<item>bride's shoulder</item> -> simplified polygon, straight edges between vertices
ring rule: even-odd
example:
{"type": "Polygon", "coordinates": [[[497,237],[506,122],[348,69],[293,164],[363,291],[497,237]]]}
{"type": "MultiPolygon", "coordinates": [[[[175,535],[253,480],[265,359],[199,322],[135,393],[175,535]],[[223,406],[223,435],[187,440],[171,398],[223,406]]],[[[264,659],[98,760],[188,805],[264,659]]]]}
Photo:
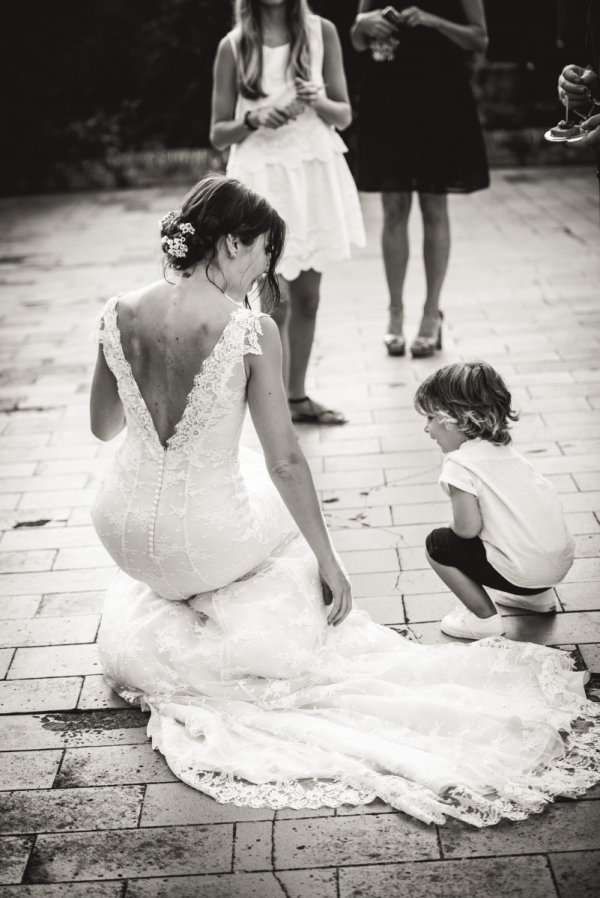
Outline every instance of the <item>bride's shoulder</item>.
{"type": "Polygon", "coordinates": [[[249,309],[246,313],[246,323],[244,343],[244,353],[254,355],[271,355],[281,351],[281,346],[278,327],[272,318],[267,314],[249,309]]]}
{"type": "Polygon", "coordinates": [[[163,281],[158,281],[140,288],[120,294],[117,299],[119,319],[124,323],[134,321],[138,322],[154,319],[158,311],[164,308],[169,297],[170,286],[163,281]]]}
{"type": "Polygon", "coordinates": [[[170,286],[162,280],[137,289],[124,292],[118,295],[118,300],[119,308],[128,309],[134,311],[143,305],[147,305],[157,301],[161,302],[165,300],[169,294],[170,286]]]}

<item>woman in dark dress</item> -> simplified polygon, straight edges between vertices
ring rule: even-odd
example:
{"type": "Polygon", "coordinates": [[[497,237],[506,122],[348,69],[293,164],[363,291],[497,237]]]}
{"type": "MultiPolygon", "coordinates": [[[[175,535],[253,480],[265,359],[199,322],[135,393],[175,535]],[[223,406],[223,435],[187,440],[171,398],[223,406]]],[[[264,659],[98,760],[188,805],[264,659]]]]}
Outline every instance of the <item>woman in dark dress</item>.
{"type": "Polygon", "coordinates": [[[448,262],[450,245],[447,193],[468,193],[490,185],[483,138],[469,81],[468,51],[484,51],[488,41],[482,0],[424,0],[421,8],[395,2],[393,10],[380,8],[380,0],[361,0],[352,32],[353,46],[364,52],[358,123],[358,189],[382,194],[384,218],[382,248],[390,299],[388,332],[384,339],[389,355],[405,355],[403,331],[403,288],[409,254],[407,227],[413,192],[418,192],[424,228],[424,254],[427,294],[418,334],[410,347],[413,357],[431,356],[441,345],[442,314],[438,304],[448,262]]]}

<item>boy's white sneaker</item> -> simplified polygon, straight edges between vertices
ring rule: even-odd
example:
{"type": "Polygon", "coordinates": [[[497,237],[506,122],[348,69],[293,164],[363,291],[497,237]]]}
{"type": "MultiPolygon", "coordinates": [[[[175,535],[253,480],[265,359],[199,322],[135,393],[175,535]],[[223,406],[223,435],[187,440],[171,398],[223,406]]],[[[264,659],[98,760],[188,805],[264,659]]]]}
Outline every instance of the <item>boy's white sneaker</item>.
{"type": "Polygon", "coordinates": [[[535,612],[545,613],[552,612],[557,610],[557,604],[555,595],[553,589],[549,589],[533,596],[521,596],[495,591],[493,597],[495,602],[504,606],[517,608],[535,612]]]}
{"type": "Polygon", "coordinates": [[[501,615],[497,613],[487,618],[480,618],[465,608],[459,607],[448,613],[442,618],[440,626],[442,631],[448,635],[465,639],[477,640],[493,636],[501,636],[505,632],[501,615]]]}

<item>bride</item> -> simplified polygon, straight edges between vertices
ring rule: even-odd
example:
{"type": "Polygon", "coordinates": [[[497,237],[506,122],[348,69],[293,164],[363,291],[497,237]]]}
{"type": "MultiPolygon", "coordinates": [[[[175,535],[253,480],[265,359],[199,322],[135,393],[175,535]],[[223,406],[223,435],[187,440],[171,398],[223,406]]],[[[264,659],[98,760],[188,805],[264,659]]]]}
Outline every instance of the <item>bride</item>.
{"type": "Polygon", "coordinates": [[[278,302],[276,267],[284,245],[285,225],[268,203],[240,182],[212,175],[197,183],[180,208],[160,221],[167,273],[165,280],[109,300],[99,318],[99,348],[90,403],[92,432],[105,441],[127,429],[92,510],[97,533],[121,571],[107,592],[99,643],[105,677],[122,697],[150,709],[149,734],[179,779],[221,801],[250,806],[309,808],[367,803],[377,797],[423,821],[440,823],[449,815],[481,826],[538,812],[557,795],[576,796],[599,780],[597,707],[584,697],[584,674],[571,671],[570,657],[561,651],[495,638],[468,645],[421,646],[372,621],[364,611],[352,610],[351,586],[326,529],[308,467],[291,423],[281,375],[281,350],[276,324],[244,302],[253,285],[278,302]],[[247,405],[263,448],[264,458],[238,446],[247,405]]]}

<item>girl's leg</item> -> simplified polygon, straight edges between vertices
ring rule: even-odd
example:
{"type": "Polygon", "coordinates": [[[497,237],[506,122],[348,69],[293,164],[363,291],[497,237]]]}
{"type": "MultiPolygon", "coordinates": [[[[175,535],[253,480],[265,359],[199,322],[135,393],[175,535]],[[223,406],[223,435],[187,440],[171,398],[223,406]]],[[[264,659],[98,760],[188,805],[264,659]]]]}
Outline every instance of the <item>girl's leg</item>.
{"type": "Polygon", "coordinates": [[[314,423],[333,424],[343,424],[346,420],[342,413],[328,408],[307,397],[306,392],[305,380],[313,343],[320,297],[321,273],[311,269],[302,271],[296,279],[287,282],[290,299],[290,312],[288,324],[289,352],[289,374],[288,393],[293,419],[314,420],[314,423]]]}
{"type": "Polygon", "coordinates": [[[271,313],[271,316],[278,326],[282,347],[282,371],[284,384],[287,391],[289,382],[289,361],[290,353],[289,346],[288,325],[290,309],[288,282],[280,276],[278,277],[281,294],[280,302],[276,309],[271,313]]]}
{"type": "Polygon", "coordinates": [[[446,195],[419,193],[419,201],[422,214],[424,231],[423,250],[427,290],[427,294],[418,336],[427,337],[435,337],[439,326],[439,300],[448,265],[450,249],[450,229],[446,195]]]}
{"type": "Polygon", "coordinates": [[[388,333],[401,335],[403,327],[403,289],[409,256],[408,222],[413,194],[406,192],[381,193],[383,210],[382,251],[386,277],[390,297],[388,333]]]}
{"type": "Polygon", "coordinates": [[[311,269],[300,273],[295,280],[287,282],[290,299],[290,314],[288,328],[290,352],[289,379],[289,399],[297,399],[305,396],[305,379],[313,343],[320,297],[321,273],[311,269]]]}
{"type": "Polygon", "coordinates": [[[432,568],[442,580],[465,606],[470,611],[478,617],[484,619],[497,614],[497,609],[483,587],[471,579],[459,569],[438,563],[432,558],[426,549],[426,555],[428,562],[432,568]]]}

